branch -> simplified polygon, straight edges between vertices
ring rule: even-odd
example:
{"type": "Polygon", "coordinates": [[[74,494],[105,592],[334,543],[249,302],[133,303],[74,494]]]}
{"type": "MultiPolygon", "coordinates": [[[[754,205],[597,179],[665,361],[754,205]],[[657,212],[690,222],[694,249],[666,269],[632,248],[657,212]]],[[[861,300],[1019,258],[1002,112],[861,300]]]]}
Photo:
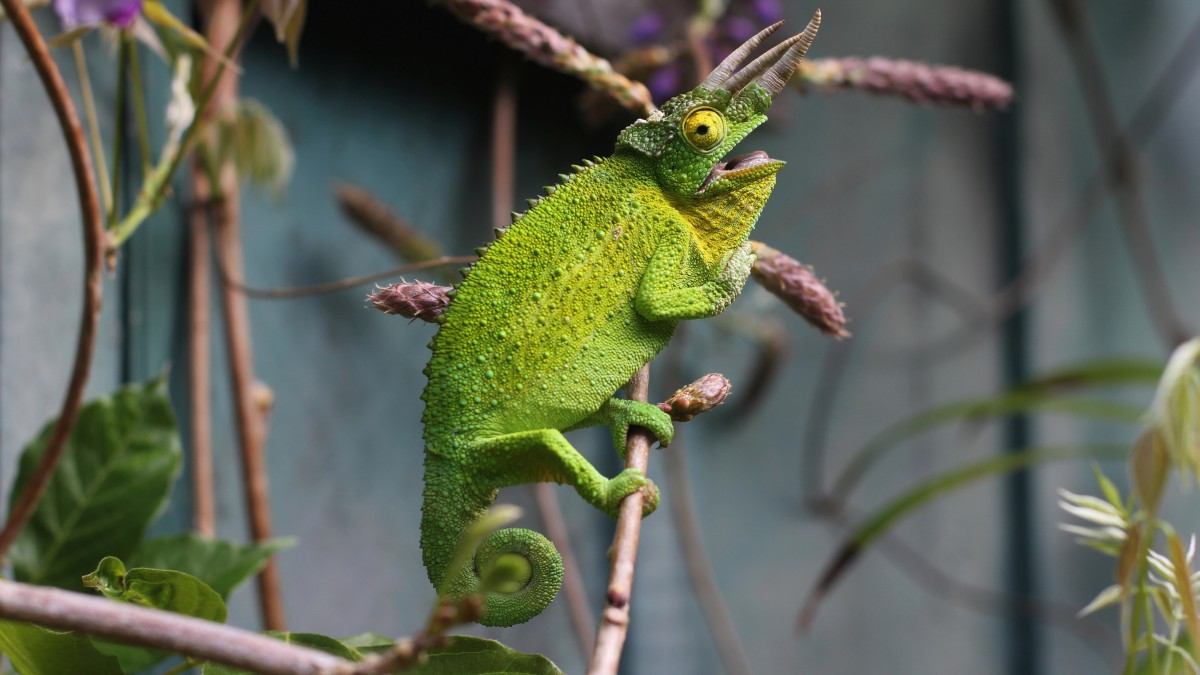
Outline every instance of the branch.
{"type": "Polygon", "coordinates": [[[654,108],[650,93],[644,85],[618,73],[608,61],[592,54],[568,37],[524,12],[507,0],[441,0],[440,4],[461,20],[496,38],[511,48],[520,52],[540,65],[578,77],[594,88],[605,92],[627,109],[638,114],[648,115],[654,108]]]}
{"type": "Polygon", "coordinates": [[[209,660],[272,675],[333,675],[353,672],[355,664],[326,653],[217,623],[169,612],[58,589],[0,580],[0,618],[34,623],[54,629],[77,631],[130,644],[166,650],[199,659],[209,660]]]}
{"type": "MultiPolygon", "coordinates": [[[[617,671],[628,630],[630,615],[630,605],[645,493],[637,489],[621,501],[613,548],[610,553],[611,564],[610,577],[606,594],[606,603],[588,671],[589,675],[614,675],[617,671]]],[[[626,467],[639,469],[644,475],[647,470],[649,450],[653,437],[649,431],[639,427],[630,427],[627,438],[626,467]]],[[[628,382],[627,393],[630,400],[648,402],[649,376],[648,363],[628,382]]]]}
{"type": "Polygon", "coordinates": [[[7,13],[40,77],[58,117],[71,159],[82,217],[85,268],[83,305],[71,378],[53,434],[29,482],[17,500],[0,535],[0,561],[35,509],[57,465],[78,416],[93,358],[102,299],[102,240],[104,236],[102,217],[95,188],[91,180],[93,168],[81,124],[61,75],[27,9],[19,0],[0,0],[0,5],[7,13]]]}
{"type": "Polygon", "coordinates": [[[210,216],[210,186],[197,166],[192,174],[192,200],[188,212],[188,299],[187,303],[188,325],[188,394],[190,438],[189,454],[192,477],[193,530],[205,537],[215,536],[215,506],[212,453],[211,376],[211,310],[210,269],[211,241],[208,229],[210,216]]]}

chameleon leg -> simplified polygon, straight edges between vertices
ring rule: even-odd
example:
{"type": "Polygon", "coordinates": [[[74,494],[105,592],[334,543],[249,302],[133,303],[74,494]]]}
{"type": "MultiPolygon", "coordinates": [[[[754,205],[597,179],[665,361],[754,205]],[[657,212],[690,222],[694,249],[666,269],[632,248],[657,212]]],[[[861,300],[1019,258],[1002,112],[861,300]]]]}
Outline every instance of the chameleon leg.
{"type": "Polygon", "coordinates": [[[542,429],[503,435],[478,441],[471,446],[471,456],[476,459],[470,470],[482,481],[498,487],[541,482],[553,482],[572,486],[584,500],[611,516],[616,517],[620,501],[633,491],[644,488],[648,491],[643,517],[654,511],[658,503],[658,491],[652,482],[636,469],[626,469],[612,479],[605,478],[556,429],[542,429]]]}
{"type": "Polygon", "coordinates": [[[619,456],[624,460],[626,452],[628,428],[633,425],[640,426],[651,431],[658,440],[661,447],[667,447],[673,438],[674,428],[670,416],[653,404],[616,398],[611,398],[598,410],[565,431],[607,424],[611,430],[614,448],[619,456]]]}
{"type": "Polygon", "coordinates": [[[684,286],[681,280],[686,258],[685,248],[678,244],[665,244],[656,249],[639,286],[635,300],[636,311],[651,321],[707,318],[719,314],[730,305],[743,288],[755,259],[748,242],[732,251],[722,262],[722,266],[715,279],[696,286],[684,286]]]}
{"type": "Polygon", "coordinates": [[[615,517],[622,497],[642,488],[648,492],[642,515],[647,515],[659,505],[658,489],[639,470],[627,469],[611,480],[604,477],[554,428],[502,435],[470,443],[466,451],[473,460],[466,468],[448,458],[427,456],[421,544],[432,583],[457,597],[481,592],[481,580],[494,567],[501,564],[516,572],[513,579],[483,593],[484,611],[478,622],[491,626],[507,626],[523,623],[539,614],[555,597],[561,585],[563,573],[561,556],[543,535],[526,529],[510,528],[493,532],[479,546],[472,565],[466,566],[443,585],[444,577],[465,528],[489,507],[499,487],[548,481],[571,485],[588,502],[615,517]]]}

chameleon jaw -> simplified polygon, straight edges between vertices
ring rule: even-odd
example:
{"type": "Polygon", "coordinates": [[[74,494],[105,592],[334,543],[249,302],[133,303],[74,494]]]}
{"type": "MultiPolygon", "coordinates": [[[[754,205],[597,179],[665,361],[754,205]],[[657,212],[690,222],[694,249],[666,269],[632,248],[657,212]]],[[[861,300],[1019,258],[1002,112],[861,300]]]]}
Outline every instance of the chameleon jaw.
{"type": "Polygon", "coordinates": [[[727,180],[746,178],[751,180],[772,175],[782,167],[784,162],[769,157],[766,152],[759,150],[734,156],[723,162],[717,162],[697,190],[697,194],[703,194],[711,186],[722,183],[727,180]]]}

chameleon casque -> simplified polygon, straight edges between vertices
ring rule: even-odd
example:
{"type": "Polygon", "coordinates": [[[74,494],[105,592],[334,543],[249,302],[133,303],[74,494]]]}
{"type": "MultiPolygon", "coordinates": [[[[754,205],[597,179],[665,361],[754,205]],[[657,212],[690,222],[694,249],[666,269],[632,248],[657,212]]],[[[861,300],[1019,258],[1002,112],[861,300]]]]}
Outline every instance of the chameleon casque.
{"type": "Polygon", "coordinates": [[[455,289],[432,342],[424,399],[425,481],[421,528],[422,557],[432,584],[457,596],[480,592],[481,581],[497,563],[515,571],[515,577],[485,594],[481,624],[508,627],[538,615],[556,596],[563,576],[561,557],[545,536],[523,528],[502,529],[486,538],[457,579],[444,579],[464,530],[490,507],[500,487],[547,481],[570,485],[590,504],[614,516],[623,497],[636,490],[646,490],[645,516],[658,505],[657,488],[636,468],[606,479],[564,437],[562,431],[608,424],[617,453],[623,456],[629,425],[647,427],[665,447],[674,435],[671,418],[652,404],[614,398],[615,392],[668,343],[679,321],[719,315],[739,294],[755,261],[747,240],[784,164],[759,150],[722,161],[722,157],[765,120],[765,112],[796,70],[820,26],[819,10],[804,30],[734,73],[737,68],[780,24],[769,27],[740,46],[695,89],[675,97],[619,134],[613,156],[580,166],[518,218],[479,258],[455,289]]]}

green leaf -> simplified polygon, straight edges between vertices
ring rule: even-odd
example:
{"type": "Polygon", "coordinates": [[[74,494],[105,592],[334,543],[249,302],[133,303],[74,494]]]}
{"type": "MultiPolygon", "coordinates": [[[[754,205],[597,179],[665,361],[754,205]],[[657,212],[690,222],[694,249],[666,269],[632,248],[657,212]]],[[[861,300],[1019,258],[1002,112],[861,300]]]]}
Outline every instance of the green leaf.
{"type": "Polygon", "coordinates": [[[165,610],[223,624],[226,618],[226,606],[220,595],[201,580],[181,571],[144,568],[134,568],[127,571],[120,560],[110,556],[100,562],[96,571],[82,578],[85,585],[98,590],[108,598],[152,608],[165,610]]]}
{"type": "MultiPolygon", "coordinates": [[[[110,599],[178,613],[220,623],[225,621],[227,610],[221,596],[196,577],[179,571],[142,568],[134,568],[127,571],[123,563],[115,557],[107,557],[99,563],[96,571],[82,578],[85,585],[98,590],[110,599]]],[[[99,651],[117,657],[126,673],[141,671],[170,656],[169,652],[131,646],[95,639],[94,644],[99,651]]]]}
{"type": "Polygon", "coordinates": [[[521,653],[493,640],[467,636],[453,636],[447,646],[431,650],[426,663],[408,672],[421,675],[478,675],[496,673],[534,675],[562,675],[562,671],[543,655],[521,653]]]}
{"type": "Polygon", "coordinates": [[[342,644],[358,651],[364,654],[386,651],[391,648],[396,644],[396,640],[386,636],[370,632],[339,639],[342,644]]]}
{"type": "MultiPolygon", "coordinates": [[[[123,388],[115,394],[85,404],[57,468],[28,525],[14,543],[11,554],[14,577],[19,581],[79,590],[80,580],[102,556],[127,557],[144,535],[145,530],[165,504],[182,460],[174,415],[166,393],[165,375],[145,383],[123,388]]],[[[18,477],[12,493],[14,502],[29,480],[54,430],[52,421],[22,453],[18,477]]]]}
{"type": "Polygon", "coordinates": [[[188,573],[203,581],[225,599],[235,588],[258,573],[274,553],[292,547],[296,542],[292,539],[278,539],[256,544],[243,545],[221,540],[207,539],[191,532],[145,540],[129,557],[130,562],[141,567],[176,570],[188,573]]]}
{"type": "Polygon", "coordinates": [[[868,547],[906,516],[935,499],[982,479],[1007,473],[1045,462],[1075,459],[1115,459],[1128,455],[1127,447],[1119,445],[1095,445],[1078,447],[1033,449],[996,456],[951,470],[935,476],[904,493],[878,509],[850,532],[828,563],[802,609],[799,623],[802,629],[810,624],[820,601],[868,547]]]}
{"type": "MultiPolygon", "coordinates": [[[[272,631],[267,631],[262,634],[280,639],[286,642],[312,648],[323,651],[353,662],[360,662],[364,659],[362,653],[334,638],[318,634],[272,631]]],[[[205,664],[202,671],[203,675],[250,675],[249,671],[245,671],[231,666],[210,662],[205,664]]]]}
{"type": "Polygon", "coordinates": [[[0,621],[0,649],[9,659],[16,670],[23,675],[60,675],[66,673],[86,673],[90,675],[121,675],[123,671],[116,658],[100,652],[87,637],[70,632],[61,632],[26,623],[0,621]]]}

